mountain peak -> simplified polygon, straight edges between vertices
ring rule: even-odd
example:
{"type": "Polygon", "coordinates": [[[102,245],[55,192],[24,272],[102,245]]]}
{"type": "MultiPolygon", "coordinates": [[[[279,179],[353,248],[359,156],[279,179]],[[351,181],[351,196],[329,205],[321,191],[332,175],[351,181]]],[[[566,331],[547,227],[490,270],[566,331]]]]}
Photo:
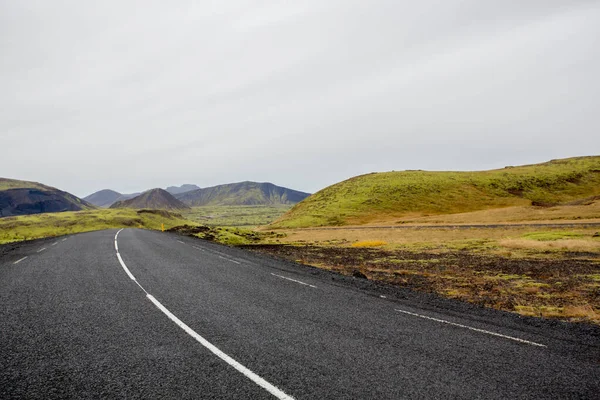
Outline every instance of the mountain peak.
{"type": "Polygon", "coordinates": [[[200,187],[194,184],[184,184],[180,186],[170,186],[166,188],[166,191],[174,195],[175,195],[187,192],[194,190],[200,189],[200,187]]]}
{"type": "Polygon", "coordinates": [[[110,208],[134,208],[138,209],[147,208],[153,209],[176,210],[187,209],[189,207],[177,199],[171,194],[165,190],[160,188],[155,188],[144,192],[141,194],[131,199],[118,201],[111,205],[110,208]]]}
{"type": "Polygon", "coordinates": [[[176,195],[177,199],[190,206],[221,205],[263,205],[294,204],[300,202],[310,195],[310,194],[278,186],[268,182],[263,183],[248,181],[221,185],[191,191],[176,195]]]}

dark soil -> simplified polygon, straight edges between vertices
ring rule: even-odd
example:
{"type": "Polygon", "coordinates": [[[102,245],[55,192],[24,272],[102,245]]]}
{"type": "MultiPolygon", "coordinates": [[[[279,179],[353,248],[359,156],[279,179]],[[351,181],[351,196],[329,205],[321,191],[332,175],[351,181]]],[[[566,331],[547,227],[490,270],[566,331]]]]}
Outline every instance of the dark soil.
{"type": "Polygon", "coordinates": [[[391,284],[418,291],[441,294],[484,306],[515,312],[521,306],[554,308],[575,307],[589,307],[593,310],[600,310],[600,286],[593,276],[600,276],[600,261],[568,258],[554,259],[517,259],[459,251],[438,254],[397,250],[393,251],[365,248],[271,245],[243,246],[250,251],[269,254],[278,258],[303,264],[317,266],[346,275],[391,284]]]}

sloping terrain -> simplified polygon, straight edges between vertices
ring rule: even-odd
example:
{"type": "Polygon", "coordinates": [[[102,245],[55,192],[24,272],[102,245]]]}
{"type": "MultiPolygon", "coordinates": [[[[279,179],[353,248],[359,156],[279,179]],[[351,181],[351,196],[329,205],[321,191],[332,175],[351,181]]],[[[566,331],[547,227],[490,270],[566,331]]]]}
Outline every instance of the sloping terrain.
{"type": "Polygon", "coordinates": [[[178,200],[165,190],[156,188],[145,192],[131,199],[118,201],[110,206],[110,208],[123,208],[146,209],[144,208],[152,209],[175,210],[183,210],[189,208],[187,205],[178,200]]]}
{"type": "Polygon", "coordinates": [[[166,188],[166,191],[174,195],[175,195],[191,191],[200,189],[200,187],[194,184],[184,184],[180,186],[170,186],[166,188]]]}
{"type": "Polygon", "coordinates": [[[177,213],[161,210],[152,210],[144,209],[140,210],[124,209],[114,210],[102,209],[84,211],[34,215],[5,218],[0,219],[0,244],[42,238],[59,236],[76,233],[116,228],[131,228],[129,227],[160,230],[164,224],[165,230],[175,226],[193,223],[187,220],[177,213]]]}
{"type": "Polygon", "coordinates": [[[271,183],[265,183],[249,182],[244,182],[222,185],[200,189],[178,195],[176,197],[186,204],[191,206],[224,205],[261,205],[294,204],[300,202],[309,196],[310,194],[278,186],[271,183]]]}
{"type": "Polygon", "coordinates": [[[122,194],[113,190],[108,189],[104,189],[87,196],[83,199],[92,204],[99,207],[106,208],[110,207],[113,204],[118,201],[131,199],[141,194],[141,193],[122,194]]]}
{"type": "Polygon", "coordinates": [[[95,208],[91,204],[69,193],[39,183],[0,178],[0,217],[4,217],[33,214],[85,210],[95,208]]]}
{"type": "Polygon", "coordinates": [[[545,207],[564,204],[579,204],[600,195],[600,156],[553,160],[545,163],[477,172],[445,172],[411,171],[375,173],[355,177],[323,189],[297,205],[276,222],[272,227],[302,227],[372,223],[382,221],[393,221],[398,218],[460,213],[514,206],[536,206],[545,207]]]}
{"type": "Polygon", "coordinates": [[[106,190],[101,190],[92,194],[88,196],[84,197],[84,200],[99,207],[108,207],[118,200],[122,195],[115,191],[108,189],[104,189],[106,190]]]}

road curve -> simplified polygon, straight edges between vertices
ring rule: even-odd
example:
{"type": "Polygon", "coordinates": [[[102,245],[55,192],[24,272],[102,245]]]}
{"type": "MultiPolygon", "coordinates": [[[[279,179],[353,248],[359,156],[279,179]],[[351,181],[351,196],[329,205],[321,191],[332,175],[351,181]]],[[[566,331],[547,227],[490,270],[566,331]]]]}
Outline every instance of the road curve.
{"type": "Polygon", "coordinates": [[[101,397],[238,399],[242,398],[379,399],[420,398],[594,398],[600,391],[600,330],[594,327],[544,321],[473,307],[420,294],[381,292],[367,283],[190,238],[145,230],[125,229],[114,240],[118,230],[100,231],[13,246],[0,257],[0,398],[96,398],[101,397]]]}

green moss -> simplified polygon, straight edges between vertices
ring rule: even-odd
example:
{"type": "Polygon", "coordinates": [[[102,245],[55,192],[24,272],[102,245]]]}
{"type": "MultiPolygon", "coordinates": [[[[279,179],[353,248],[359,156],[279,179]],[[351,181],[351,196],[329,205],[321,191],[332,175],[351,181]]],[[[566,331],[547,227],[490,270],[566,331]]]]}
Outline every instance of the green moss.
{"type": "Polygon", "coordinates": [[[387,216],[450,214],[513,206],[539,205],[543,206],[561,204],[588,197],[600,195],[600,156],[556,160],[541,164],[477,172],[443,172],[411,171],[376,173],[354,177],[324,189],[299,203],[275,223],[274,227],[289,228],[366,223],[387,216]]]}
{"type": "Polygon", "coordinates": [[[214,228],[214,227],[206,230],[206,231],[194,235],[199,238],[212,241],[231,246],[248,245],[257,243],[266,238],[273,235],[269,233],[261,233],[246,229],[222,227],[214,228]]]}
{"type": "Polygon", "coordinates": [[[560,231],[548,231],[546,232],[539,232],[525,233],[522,237],[527,239],[541,241],[551,241],[563,239],[574,239],[584,237],[584,234],[580,233],[560,231]]]}
{"type": "Polygon", "coordinates": [[[105,209],[88,211],[53,213],[3,218],[0,218],[0,243],[4,243],[48,237],[52,237],[75,233],[115,228],[123,228],[130,227],[159,230],[164,223],[165,229],[191,223],[178,214],[154,210],[141,210],[121,209],[117,210],[105,209]]]}

